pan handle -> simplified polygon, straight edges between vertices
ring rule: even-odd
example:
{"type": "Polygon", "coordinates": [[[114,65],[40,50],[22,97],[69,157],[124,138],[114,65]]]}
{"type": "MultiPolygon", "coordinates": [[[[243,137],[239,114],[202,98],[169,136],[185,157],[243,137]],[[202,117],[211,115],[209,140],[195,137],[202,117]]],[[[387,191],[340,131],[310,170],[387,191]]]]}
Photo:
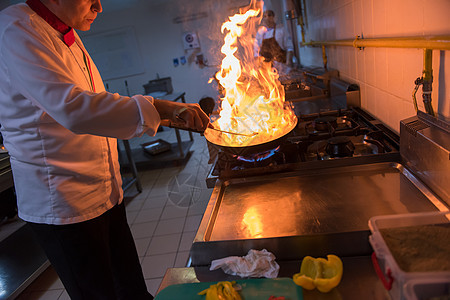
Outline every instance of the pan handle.
{"type": "Polygon", "coordinates": [[[160,121],[160,125],[166,127],[182,130],[199,133],[203,135],[204,131],[200,131],[190,128],[182,126],[182,124],[172,122],[172,121],[168,119],[164,119],[160,121]]]}

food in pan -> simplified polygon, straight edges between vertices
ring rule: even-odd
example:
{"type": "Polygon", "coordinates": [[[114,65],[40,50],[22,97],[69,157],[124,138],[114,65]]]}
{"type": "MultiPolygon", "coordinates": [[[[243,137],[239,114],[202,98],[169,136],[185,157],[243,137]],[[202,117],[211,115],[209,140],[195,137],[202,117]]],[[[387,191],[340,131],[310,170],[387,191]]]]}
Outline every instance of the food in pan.
{"type": "Polygon", "coordinates": [[[239,134],[229,134],[209,129],[205,130],[205,136],[208,141],[216,145],[227,147],[245,147],[263,144],[280,138],[287,134],[295,127],[297,119],[291,105],[285,102],[285,90],[279,79],[279,74],[270,62],[264,62],[263,56],[255,60],[253,43],[254,30],[260,21],[260,6],[253,0],[250,8],[244,14],[236,14],[223,23],[221,30],[225,35],[221,51],[224,55],[219,71],[215,74],[214,78],[219,85],[221,94],[219,117],[213,122],[214,128],[239,134]]]}
{"type": "Polygon", "coordinates": [[[328,292],[339,284],[343,273],[343,265],[341,259],[334,255],[328,255],[327,259],[321,258],[314,258],[310,256],[307,256],[303,259],[299,273],[293,275],[293,279],[296,284],[308,290],[312,290],[316,288],[321,292],[328,292]]]}

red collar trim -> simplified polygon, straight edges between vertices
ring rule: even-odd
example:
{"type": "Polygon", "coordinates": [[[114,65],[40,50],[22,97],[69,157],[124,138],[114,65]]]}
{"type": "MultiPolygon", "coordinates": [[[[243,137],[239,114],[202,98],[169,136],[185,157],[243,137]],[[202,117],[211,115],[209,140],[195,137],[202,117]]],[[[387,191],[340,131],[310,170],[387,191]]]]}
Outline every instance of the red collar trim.
{"type": "Polygon", "coordinates": [[[38,0],[26,0],[26,4],[41,17],[50,25],[56,30],[63,34],[63,40],[67,46],[71,46],[75,41],[74,30],[61,21],[57,16],[53,13],[43,4],[38,0]]]}

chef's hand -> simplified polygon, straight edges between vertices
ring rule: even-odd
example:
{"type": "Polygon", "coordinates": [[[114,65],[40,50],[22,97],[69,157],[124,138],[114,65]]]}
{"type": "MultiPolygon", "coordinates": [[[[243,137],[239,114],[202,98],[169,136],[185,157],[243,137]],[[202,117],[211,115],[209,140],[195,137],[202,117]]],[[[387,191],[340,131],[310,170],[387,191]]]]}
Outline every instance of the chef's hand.
{"type": "Polygon", "coordinates": [[[198,104],[183,103],[179,103],[167,100],[155,99],[154,104],[160,115],[161,119],[169,119],[173,123],[189,129],[193,129],[199,131],[204,131],[208,127],[209,123],[209,117],[206,115],[198,104]]]}

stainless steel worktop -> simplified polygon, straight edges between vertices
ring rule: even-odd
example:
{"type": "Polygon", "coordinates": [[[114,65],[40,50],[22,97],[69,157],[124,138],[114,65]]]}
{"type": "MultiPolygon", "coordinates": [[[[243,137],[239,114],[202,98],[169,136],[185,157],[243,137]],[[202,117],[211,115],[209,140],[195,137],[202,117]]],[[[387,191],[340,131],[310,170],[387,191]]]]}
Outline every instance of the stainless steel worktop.
{"type": "Polygon", "coordinates": [[[299,271],[302,258],[307,255],[324,258],[328,253],[338,255],[344,263],[344,275],[338,287],[326,294],[315,291],[304,291],[304,300],[325,299],[391,299],[376,275],[370,259],[373,250],[368,241],[369,234],[368,221],[373,216],[449,210],[449,193],[447,181],[449,170],[448,128],[419,116],[408,120],[401,126],[402,136],[401,142],[402,154],[398,159],[358,163],[358,159],[322,161],[300,164],[294,169],[288,168],[267,174],[262,173],[249,176],[223,177],[217,181],[191,249],[191,268],[169,269],[164,277],[160,290],[171,284],[195,282],[212,282],[222,280],[231,280],[240,278],[224,274],[221,270],[209,271],[210,261],[229,256],[245,256],[250,249],[266,249],[274,254],[280,267],[279,277],[291,277],[299,271]]]}
{"type": "MultiPolygon", "coordinates": [[[[311,291],[307,290],[303,290],[303,300],[336,300],[340,299],[353,300],[369,299],[384,300],[389,300],[390,298],[372,267],[370,257],[366,256],[360,256],[358,257],[349,257],[343,258],[344,270],[343,276],[339,285],[328,293],[321,293],[316,290],[311,291]]],[[[236,280],[242,278],[225,274],[222,270],[210,271],[208,267],[191,267],[189,268],[176,268],[168,269],[160,286],[158,292],[171,285],[201,282],[212,282],[224,280],[236,280]]],[[[285,277],[292,278],[293,274],[299,272],[301,261],[291,261],[289,262],[279,262],[280,270],[279,277],[285,277]]]]}
{"type": "Polygon", "coordinates": [[[414,177],[402,164],[395,162],[380,163],[324,169],[306,170],[227,180],[217,182],[191,249],[192,266],[207,266],[212,260],[232,255],[245,256],[249,249],[266,249],[275,254],[278,260],[296,260],[308,255],[324,256],[331,253],[342,257],[364,255],[369,255],[372,251],[368,241],[369,230],[368,221],[372,216],[429,211],[437,211],[442,204],[429,189],[414,177]]]}

